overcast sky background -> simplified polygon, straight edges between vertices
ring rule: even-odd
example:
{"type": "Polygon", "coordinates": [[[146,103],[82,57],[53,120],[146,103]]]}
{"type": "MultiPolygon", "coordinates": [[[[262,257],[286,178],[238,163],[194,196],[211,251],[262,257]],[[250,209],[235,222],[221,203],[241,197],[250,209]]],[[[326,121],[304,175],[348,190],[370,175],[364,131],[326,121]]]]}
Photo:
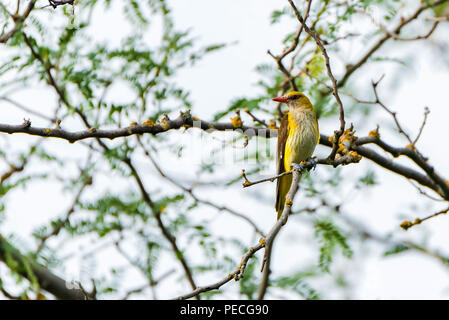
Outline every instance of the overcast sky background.
{"type": "MultiPolygon", "coordinates": [[[[266,53],[267,48],[278,54],[283,48],[281,40],[285,34],[296,28],[295,22],[286,20],[276,25],[270,25],[271,11],[285,7],[286,1],[253,0],[237,1],[216,1],[191,0],[171,2],[177,29],[192,28],[192,35],[198,38],[199,45],[224,42],[233,44],[205,58],[194,67],[183,70],[178,76],[178,82],[190,91],[195,116],[208,120],[218,111],[222,110],[236,97],[257,95],[258,89],[256,83],[260,78],[254,68],[262,62],[274,63],[266,53]]],[[[447,158],[449,128],[446,123],[449,116],[447,93],[449,86],[449,67],[440,60],[440,53],[430,41],[404,44],[400,52],[388,42],[381,55],[391,57],[416,53],[412,66],[400,67],[387,63],[380,63],[362,69],[351,77],[358,87],[369,88],[371,80],[387,74],[378,91],[386,104],[398,112],[399,118],[407,129],[416,134],[422,120],[424,105],[431,109],[428,122],[419,144],[420,149],[443,175],[449,177],[447,158]]],[[[375,169],[379,184],[361,194],[343,183],[341,187],[348,200],[346,212],[378,234],[392,233],[398,239],[426,240],[431,248],[447,252],[449,220],[444,215],[405,232],[398,227],[403,220],[426,216],[441,208],[428,203],[405,179],[380,169],[365,159],[360,164],[343,167],[343,177],[361,176],[366,168],[375,169]]],[[[407,253],[383,259],[380,247],[373,246],[368,257],[355,248],[355,258],[350,261],[338,259],[332,271],[350,273],[351,299],[447,299],[449,292],[449,271],[434,259],[414,253],[407,253]]],[[[52,217],[61,215],[71,202],[72,197],[55,182],[33,182],[25,189],[16,190],[6,198],[8,205],[5,222],[0,225],[0,232],[5,235],[14,233],[20,235],[20,241],[32,248],[34,243],[30,235],[32,230],[52,217]]],[[[294,217],[283,229],[277,241],[272,267],[276,276],[317,262],[317,247],[310,245],[314,230],[300,217],[294,217]]],[[[274,184],[267,183],[243,190],[239,188],[202,188],[200,195],[246,213],[267,231],[274,222],[274,184]]],[[[78,247],[72,244],[61,247],[71,259],[64,269],[65,278],[79,279],[82,273],[102,274],[113,265],[122,265],[126,262],[108,247],[87,264],[80,253],[104,244],[102,239],[78,247]]],[[[196,180],[195,169],[201,159],[196,157],[198,131],[183,135],[175,132],[171,134],[186,144],[187,161],[181,162],[167,153],[161,155],[163,167],[172,176],[183,176],[185,180],[196,180]]],[[[214,232],[225,235],[239,234],[250,247],[258,240],[250,236],[250,228],[242,221],[204,207],[197,215],[202,219],[214,219],[214,232]]],[[[93,29],[97,38],[112,43],[127,32],[118,21],[122,18],[118,9],[104,13],[97,12],[93,29]]],[[[365,135],[379,123],[382,135],[398,145],[407,144],[388,131],[392,123],[391,119],[380,110],[367,122],[359,116],[347,120],[354,123],[359,135],[365,135]]],[[[50,115],[55,100],[49,100],[49,92],[38,87],[15,94],[23,104],[50,115]]],[[[82,159],[86,149],[78,144],[71,145],[63,141],[52,140],[45,143],[48,148],[68,159],[82,159]]],[[[45,125],[45,121],[26,114],[4,102],[0,102],[2,123],[19,124],[24,117],[31,118],[34,125],[45,125]]],[[[341,67],[341,61],[352,61],[365,52],[366,46],[354,43],[337,54],[331,53],[331,63],[335,62],[336,74],[341,67]]],[[[189,291],[188,284],[180,284],[176,275],[162,283],[158,298],[170,298],[189,291]]],[[[0,141],[3,147],[7,142],[15,151],[37,140],[21,134],[7,135],[1,134],[0,141]]],[[[137,162],[149,185],[154,184],[155,169],[142,157],[137,162]]],[[[96,192],[114,187],[116,177],[107,175],[106,169],[96,184],[96,192]]],[[[234,177],[242,170],[241,163],[227,163],[217,176],[234,177]]],[[[143,284],[143,277],[137,272],[131,271],[125,277],[129,289],[143,284]]],[[[321,133],[330,134],[338,125],[336,119],[320,123],[321,133]]],[[[202,286],[218,280],[226,275],[218,274],[198,277],[197,283],[202,286]]],[[[126,98],[126,89],[117,87],[107,98],[113,100],[126,98]]],[[[344,298],[341,293],[327,292],[320,281],[315,287],[325,293],[324,298],[344,298]]],[[[448,32],[447,26],[441,26],[431,39],[444,39],[448,32]]],[[[238,288],[232,281],[223,288],[230,299],[238,288]]],[[[373,28],[368,18],[358,20],[357,28],[373,28]]],[[[72,162],[62,176],[76,175],[76,166],[72,162]]],[[[29,170],[36,172],[48,164],[34,163],[29,170]]],[[[330,151],[319,145],[316,155],[325,155],[330,151]]],[[[65,128],[81,129],[80,124],[64,123],[65,128]]],[[[190,261],[194,261],[197,253],[186,251],[190,261]]],[[[371,98],[363,90],[359,98],[371,98]]],[[[131,252],[138,250],[128,243],[127,248],[131,252]]],[[[420,1],[412,1],[411,12],[420,1]]],[[[275,171],[273,162],[267,174],[275,171]]],[[[218,142],[206,137],[211,145],[218,142]]],[[[0,277],[5,269],[0,264],[0,277]]],[[[167,270],[160,267],[160,274],[167,270]]],[[[219,133],[213,136],[224,138],[219,133]]],[[[304,199],[299,193],[298,200],[304,199]]],[[[273,148],[276,142],[270,141],[273,148]]]]}

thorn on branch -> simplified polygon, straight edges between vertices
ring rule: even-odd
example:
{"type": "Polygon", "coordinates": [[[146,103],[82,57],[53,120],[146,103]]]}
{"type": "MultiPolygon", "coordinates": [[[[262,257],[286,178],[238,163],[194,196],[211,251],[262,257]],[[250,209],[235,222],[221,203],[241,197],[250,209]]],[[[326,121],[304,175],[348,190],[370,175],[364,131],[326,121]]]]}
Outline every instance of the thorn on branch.
{"type": "Polygon", "coordinates": [[[25,130],[25,128],[29,128],[31,126],[31,122],[30,119],[25,119],[24,117],[22,126],[25,130]]]}
{"type": "Polygon", "coordinates": [[[193,118],[191,114],[190,110],[187,109],[185,112],[181,111],[180,110],[180,115],[184,122],[187,123],[191,122],[191,121],[193,118]]]}

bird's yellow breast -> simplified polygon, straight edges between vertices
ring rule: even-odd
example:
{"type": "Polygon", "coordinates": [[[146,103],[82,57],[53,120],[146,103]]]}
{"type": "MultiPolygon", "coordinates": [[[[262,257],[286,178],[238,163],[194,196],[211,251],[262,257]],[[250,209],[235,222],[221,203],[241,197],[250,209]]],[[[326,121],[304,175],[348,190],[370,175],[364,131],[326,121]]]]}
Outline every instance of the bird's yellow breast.
{"type": "Polygon", "coordinates": [[[319,130],[315,114],[312,110],[305,108],[296,108],[289,111],[288,120],[288,134],[285,149],[284,166],[286,171],[291,170],[291,163],[299,163],[306,160],[311,157],[319,140],[319,130]]]}

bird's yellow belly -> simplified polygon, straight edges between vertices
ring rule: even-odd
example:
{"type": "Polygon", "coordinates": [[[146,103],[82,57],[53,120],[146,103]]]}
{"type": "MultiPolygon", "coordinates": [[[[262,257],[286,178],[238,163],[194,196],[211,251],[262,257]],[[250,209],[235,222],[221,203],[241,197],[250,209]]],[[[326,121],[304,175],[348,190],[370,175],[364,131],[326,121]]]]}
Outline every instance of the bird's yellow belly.
{"type": "Polygon", "coordinates": [[[298,123],[289,120],[289,131],[286,145],[284,162],[285,170],[287,171],[291,170],[291,163],[299,163],[306,160],[312,156],[318,141],[318,130],[315,119],[310,119],[307,115],[298,123]]]}

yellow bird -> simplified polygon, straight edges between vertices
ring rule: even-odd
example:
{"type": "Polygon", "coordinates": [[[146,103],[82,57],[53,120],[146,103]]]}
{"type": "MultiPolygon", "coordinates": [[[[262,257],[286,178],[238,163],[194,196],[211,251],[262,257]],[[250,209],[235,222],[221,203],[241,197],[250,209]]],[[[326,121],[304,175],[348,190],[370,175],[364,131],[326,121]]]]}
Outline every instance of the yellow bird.
{"type": "MultiPolygon", "coordinates": [[[[277,162],[277,175],[289,171],[294,167],[302,171],[301,162],[309,159],[312,155],[319,140],[319,130],[317,120],[312,103],[305,95],[298,91],[294,91],[282,96],[271,99],[274,101],[287,104],[289,111],[284,113],[278,133],[277,162]]],[[[286,197],[291,185],[292,179],[292,175],[285,175],[277,180],[275,208],[277,212],[277,219],[279,219],[283,211],[286,197]]]]}

